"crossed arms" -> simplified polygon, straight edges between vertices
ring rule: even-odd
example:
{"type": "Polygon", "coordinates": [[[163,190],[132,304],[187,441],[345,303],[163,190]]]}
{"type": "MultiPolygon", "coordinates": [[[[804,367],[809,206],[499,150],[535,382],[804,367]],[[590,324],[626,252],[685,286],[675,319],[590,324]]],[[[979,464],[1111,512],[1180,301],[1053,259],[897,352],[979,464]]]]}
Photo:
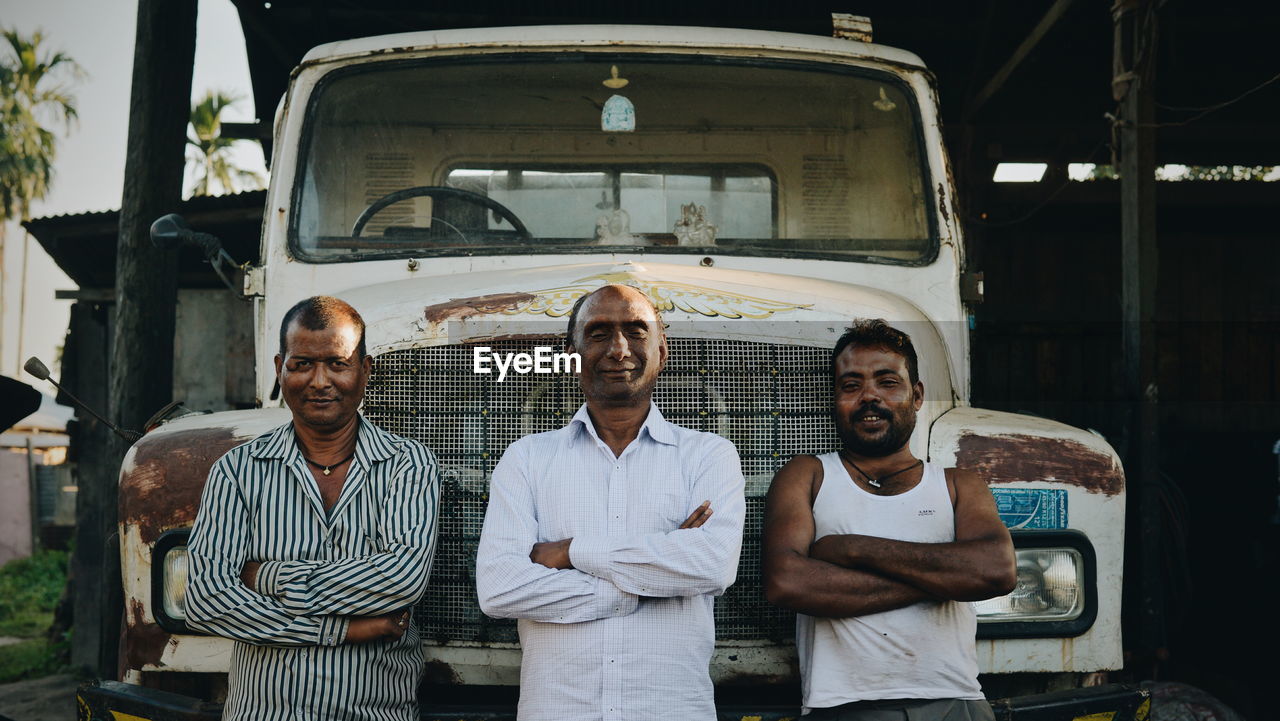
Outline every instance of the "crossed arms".
{"type": "MultiPolygon", "coordinates": [[[[406,463],[396,471],[378,515],[377,528],[363,530],[378,535],[386,551],[365,556],[318,561],[312,560],[269,561],[258,565],[249,559],[249,545],[255,531],[242,486],[234,480],[248,468],[236,469],[230,455],[219,460],[209,474],[188,549],[191,567],[186,596],[188,624],[204,631],[248,643],[264,645],[333,645],[399,636],[407,624],[398,624],[406,609],[423,594],[435,546],[438,487],[435,461],[424,453],[408,456],[423,463],[406,463]]],[[[253,463],[243,455],[240,463],[253,463]]]]}
{"type": "Polygon", "coordinates": [[[797,456],[776,473],[766,503],[762,556],[765,596],[771,603],[816,617],[852,617],[887,611],[925,601],[971,601],[994,597],[1011,591],[1016,580],[1013,546],[1009,533],[999,519],[991,493],[977,474],[956,468],[947,471],[954,485],[955,541],[946,543],[916,543],[852,534],[826,536],[816,541],[812,507],[816,484],[821,482],[822,464],[813,456],[797,456]]]}
{"type": "Polygon", "coordinates": [[[668,532],[617,536],[583,536],[540,544],[531,478],[533,468],[526,443],[513,444],[495,469],[491,483],[489,504],[477,556],[476,583],[481,609],[490,616],[569,624],[634,613],[642,597],[690,596],[723,592],[735,579],[745,514],[744,483],[736,450],[728,441],[719,443],[703,457],[693,483],[693,495],[710,501],[706,511],[700,505],[684,523],[668,532]]]}

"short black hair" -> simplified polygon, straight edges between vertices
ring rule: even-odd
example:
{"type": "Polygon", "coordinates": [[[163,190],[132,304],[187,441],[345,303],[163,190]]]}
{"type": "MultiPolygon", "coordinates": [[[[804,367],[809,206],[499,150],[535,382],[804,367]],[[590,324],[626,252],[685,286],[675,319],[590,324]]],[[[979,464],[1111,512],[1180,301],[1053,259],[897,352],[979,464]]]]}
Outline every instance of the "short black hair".
{"type": "Polygon", "coordinates": [[[609,284],[596,289],[579,297],[575,302],[569,314],[564,344],[566,347],[575,345],[574,334],[580,310],[588,298],[608,288],[615,287],[628,287],[637,290],[649,303],[653,310],[660,331],[665,333],[665,326],[662,321],[660,312],[649,296],[641,289],[634,286],[619,284],[609,284]]]}
{"type": "Polygon", "coordinates": [[[568,317],[566,334],[564,343],[565,347],[575,346],[574,332],[580,310],[587,298],[596,292],[594,291],[579,296],[572,307],[568,317]]]}
{"type": "Polygon", "coordinates": [[[831,354],[830,361],[831,372],[834,377],[837,359],[848,346],[880,348],[902,356],[906,362],[910,382],[914,384],[919,382],[918,358],[909,335],[892,327],[884,319],[855,319],[838,340],[831,354]]]}
{"type": "Polygon", "coordinates": [[[361,316],[351,305],[340,299],[329,296],[314,296],[298,302],[287,311],[281,323],[279,334],[279,355],[286,358],[286,346],[288,330],[295,322],[308,330],[321,330],[332,327],[336,322],[349,321],[356,329],[358,333],[357,359],[362,359],[366,356],[365,333],[365,325],[361,316]]]}

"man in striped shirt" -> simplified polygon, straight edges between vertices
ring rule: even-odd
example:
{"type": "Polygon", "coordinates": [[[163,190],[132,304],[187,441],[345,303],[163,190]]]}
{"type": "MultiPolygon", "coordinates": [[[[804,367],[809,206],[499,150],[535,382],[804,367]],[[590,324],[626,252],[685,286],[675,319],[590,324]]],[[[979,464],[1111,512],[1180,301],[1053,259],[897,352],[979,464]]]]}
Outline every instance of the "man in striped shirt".
{"type": "Polygon", "coordinates": [[[582,355],[580,383],[587,401],[564,429],[527,436],[510,445],[494,472],[477,561],[477,586],[481,608],[491,616],[517,618],[523,654],[519,708],[520,721],[649,721],[662,718],[712,721],[716,718],[709,664],[714,647],[713,600],[735,580],[745,515],[744,482],[737,451],[729,441],[715,434],[690,430],[667,422],[651,399],[669,349],[655,306],[635,287],[606,286],[581,299],[570,315],[567,346],[582,355]]]}
{"type": "Polygon", "coordinates": [[[320,296],[301,301],[285,315],[275,365],[283,399],[293,414],[292,422],[226,453],[210,471],[189,545],[191,572],[186,598],[189,626],[234,640],[224,720],[329,719],[417,721],[416,691],[423,665],[421,644],[410,610],[424,592],[434,553],[439,475],[434,457],[422,444],[379,430],[357,413],[372,366],[364,345],[364,322],[352,307],[339,299],[320,296]]]}

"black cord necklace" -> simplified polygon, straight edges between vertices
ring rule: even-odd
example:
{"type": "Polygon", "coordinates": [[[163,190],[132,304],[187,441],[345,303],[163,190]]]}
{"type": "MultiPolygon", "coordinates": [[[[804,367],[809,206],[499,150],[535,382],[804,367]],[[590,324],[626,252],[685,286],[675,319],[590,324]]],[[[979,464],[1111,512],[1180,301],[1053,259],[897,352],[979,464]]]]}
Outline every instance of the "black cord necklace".
{"type": "Polygon", "coordinates": [[[339,461],[329,465],[324,465],[316,462],[304,456],[305,461],[312,466],[322,471],[323,475],[327,476],[331,475],[332,469],[342,465],[351,460],[355,455],[354,450],[351,454],[339,461]]]}
{"type": "Polygon", "coordinates": [[[923,464],[923,460],[918,459],[908,466],[883,476],[877,479],[864,471],[845,455],[842,449],[839,455],[866,479],[869,484],[877,489],[882,487],[882,483],[889,479],[911,470],[923,464]]]}

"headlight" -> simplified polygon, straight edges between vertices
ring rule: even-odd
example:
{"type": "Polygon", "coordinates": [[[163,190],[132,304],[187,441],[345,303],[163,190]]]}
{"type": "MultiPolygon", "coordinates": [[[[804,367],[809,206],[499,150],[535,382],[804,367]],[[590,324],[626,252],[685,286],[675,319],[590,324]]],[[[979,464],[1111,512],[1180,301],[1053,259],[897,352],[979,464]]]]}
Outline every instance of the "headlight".
{"type": "Polygon", "coordinates": [[[1071,620],[1079,617],[1084,607],[1084,556],[1075,548],[1045,548],[1041,549],[1018,549],[1017,554],[1017,582],[1014,590],[1007,595],[978,602],[975,606],[979,621],[1016,621],[1071,620]]]}
{"type": "Polygon", "coordinates": [[[1091,627],[1097,615],[1096,564],[1094,549],[1084,533],[1070,530],[1012,531],[1016,554],[1017,582],[1010,594],[974,603],[978,621],[978,638],[1072,637],[1081,635],[1091,627]]]}
{"type": "Polygon", "coordinates": [[[151,611],[158,625],[169,633],[190,634],[202,634],[186,625],[186,589],[189,567],[188,548],[190,529],[176,529],[165,532],[157,539],[152,551],[151,576],[151,611]]]}
{"type": "Polygon", "coordinates": [[[188,557],[186,545],[169,549],[165,554],[163,560],[163,586],[162,603],[165,614],[171,619],[185,621],[185,593],[188,574],[188,557]]]}

